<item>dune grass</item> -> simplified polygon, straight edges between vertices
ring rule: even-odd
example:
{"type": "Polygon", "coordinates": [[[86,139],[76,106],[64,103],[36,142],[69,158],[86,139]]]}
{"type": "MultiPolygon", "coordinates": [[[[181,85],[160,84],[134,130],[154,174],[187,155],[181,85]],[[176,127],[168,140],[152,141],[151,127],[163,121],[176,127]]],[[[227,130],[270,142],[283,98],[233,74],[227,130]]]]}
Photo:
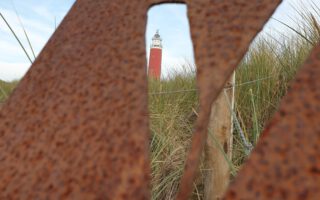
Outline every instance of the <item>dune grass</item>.
{"type": "Polygon", "coordinates": [[[149,80],[149,103],[151,137],[151,153],[152,183],[153,187],[152,192],[153,199],[170,199],[174,197],[178,188],[179,180],[182,174],[184,166],[184,160],[191,138],[194,122],[196,118],[196,112],[198,105],[198,98],[196,88],[195,86],[194,71],[190,70],[182,74],[177,75],[167,80],[160,81],[154,80],[149,80]],[[170,91],[176,91],[171,94],[170,91]]]}
{"type": "MultiPolygon", "coordinates": [[[[240,124],[240,128],[234,125],[234,141],[233,146],[232,169],[239,170],[247,157],[246,147],[239,133],[242,131],[248,142],[255,146],[264,127],[276,111],[282,98],[286,93],[291,81],[309,54],[311,50],[320,40],[320,31],[318,23],[315,16],[310,13],[302,12],[300,20],[300,26],[292,31],[290,35],[284,35],[280,38],[276,39],[265,34],[258,37],[251,46],[249,51],[236,70],[235,111],[236,121],[240,124]]],[[[193,126],[197,115],[198,101],[195,78],[195,72],[192,67],[179,73],[175,73],[167,79],[162,81],[149,80],[149,104],[151,133],[152,137],[151,142],[152,190],[152,199],[174,199],[182,173],[184,165],[184,160],[191,141],[193,126]]],[[[192,199],[203,199],[203,178],[205,170],[201,164],[198,179],[195,181],[192,199]]]]}

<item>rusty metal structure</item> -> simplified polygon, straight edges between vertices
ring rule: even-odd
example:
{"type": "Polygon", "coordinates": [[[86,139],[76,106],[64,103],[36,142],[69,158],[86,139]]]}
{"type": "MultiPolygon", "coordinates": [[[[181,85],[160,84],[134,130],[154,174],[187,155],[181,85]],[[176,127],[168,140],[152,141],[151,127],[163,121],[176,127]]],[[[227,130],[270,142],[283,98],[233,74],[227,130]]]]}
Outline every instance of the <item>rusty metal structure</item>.
{"type": "MultiPolygon", "coordinates": [[[[232,1],[202,0],[169,1],[157,0],[135,1],[95,0],[77,0],[70,11],[28,72],[0,112],[0,199],[150,199],[150,173],[148,155],[148,145],[147,76],[145,68],[145,44],[146,14],[149,7],[159,3],[187,3],[188,13],[197,66],[197,77],[200,99],[200,111],[196,126],[193,140],[177,199],[187,199],[192,190],[192,184],[206,137],[211,105],[246,52],[251,41],[260,30],[281,1],[277,0],[236,0],[232,1]]],[[[226,194],[225,199],[320,199],[320,127],[318,123],[320,115],[320,47],[318,45],[304,65],[293,83],[278,112],[265,131],[259,144],[226,194]]]]}

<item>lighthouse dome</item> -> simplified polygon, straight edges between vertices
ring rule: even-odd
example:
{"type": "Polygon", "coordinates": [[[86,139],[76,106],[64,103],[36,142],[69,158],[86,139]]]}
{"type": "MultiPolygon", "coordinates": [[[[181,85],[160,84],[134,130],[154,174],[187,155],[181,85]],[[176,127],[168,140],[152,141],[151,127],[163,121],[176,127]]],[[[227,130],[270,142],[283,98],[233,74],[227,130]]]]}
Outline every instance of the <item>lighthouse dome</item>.
{"type": "Polygon", "coordinates": [[[157,39],[161,40],[160,33],[159,35],[159,31],[158,29],[153,37],[153,39],[157,39]]]}
{"type": "Polygon", "coordinates": [[[160,48],[161,50],[162,46],[162,40],[159,33],[159,31],[158,29],[152,39],[151,49],[152,48],[160,48]]]}

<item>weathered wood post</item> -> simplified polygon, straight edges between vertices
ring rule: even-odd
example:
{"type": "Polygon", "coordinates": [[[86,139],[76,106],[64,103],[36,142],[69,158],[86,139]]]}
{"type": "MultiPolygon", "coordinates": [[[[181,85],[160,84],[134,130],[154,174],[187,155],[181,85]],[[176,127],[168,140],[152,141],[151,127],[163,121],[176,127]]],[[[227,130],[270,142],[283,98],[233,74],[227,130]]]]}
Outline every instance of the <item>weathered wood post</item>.
{"type": "Polygon", "coordinates": [[[228,82],[227,81],[226,87],[220,94],[216,101],[212,105],[209,128],[209,132],[205,149],[205,166],[206,170],[205,185],[204,187],[205,191],[205,200],[213,200],[220,199],[223,195],[228,186],[229,182],[230,171],[230,167],[228,163],[228,159],[231,160],[232,152],[232,143],[233,139],[232,130],[232,110],[234,103],[234,91],[235,75],[234,73],[228,82]]]}

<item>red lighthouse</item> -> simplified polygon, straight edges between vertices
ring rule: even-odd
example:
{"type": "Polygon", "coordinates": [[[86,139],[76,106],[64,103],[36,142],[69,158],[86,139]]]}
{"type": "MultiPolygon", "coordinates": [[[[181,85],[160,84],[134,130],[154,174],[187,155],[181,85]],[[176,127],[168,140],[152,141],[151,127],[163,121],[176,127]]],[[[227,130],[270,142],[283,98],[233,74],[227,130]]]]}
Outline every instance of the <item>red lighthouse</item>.
{"type": "Polygon", "coordinates": [[[162,40],[159,34],[159,31],[157,30],[155,35],[154,35],[152,39],[152,43],[150,48],[149,65],[149,69],[148,71],[149,77],[157,79],[160,79],[161,74],[161,70],[162,52],[162,40]]]}

